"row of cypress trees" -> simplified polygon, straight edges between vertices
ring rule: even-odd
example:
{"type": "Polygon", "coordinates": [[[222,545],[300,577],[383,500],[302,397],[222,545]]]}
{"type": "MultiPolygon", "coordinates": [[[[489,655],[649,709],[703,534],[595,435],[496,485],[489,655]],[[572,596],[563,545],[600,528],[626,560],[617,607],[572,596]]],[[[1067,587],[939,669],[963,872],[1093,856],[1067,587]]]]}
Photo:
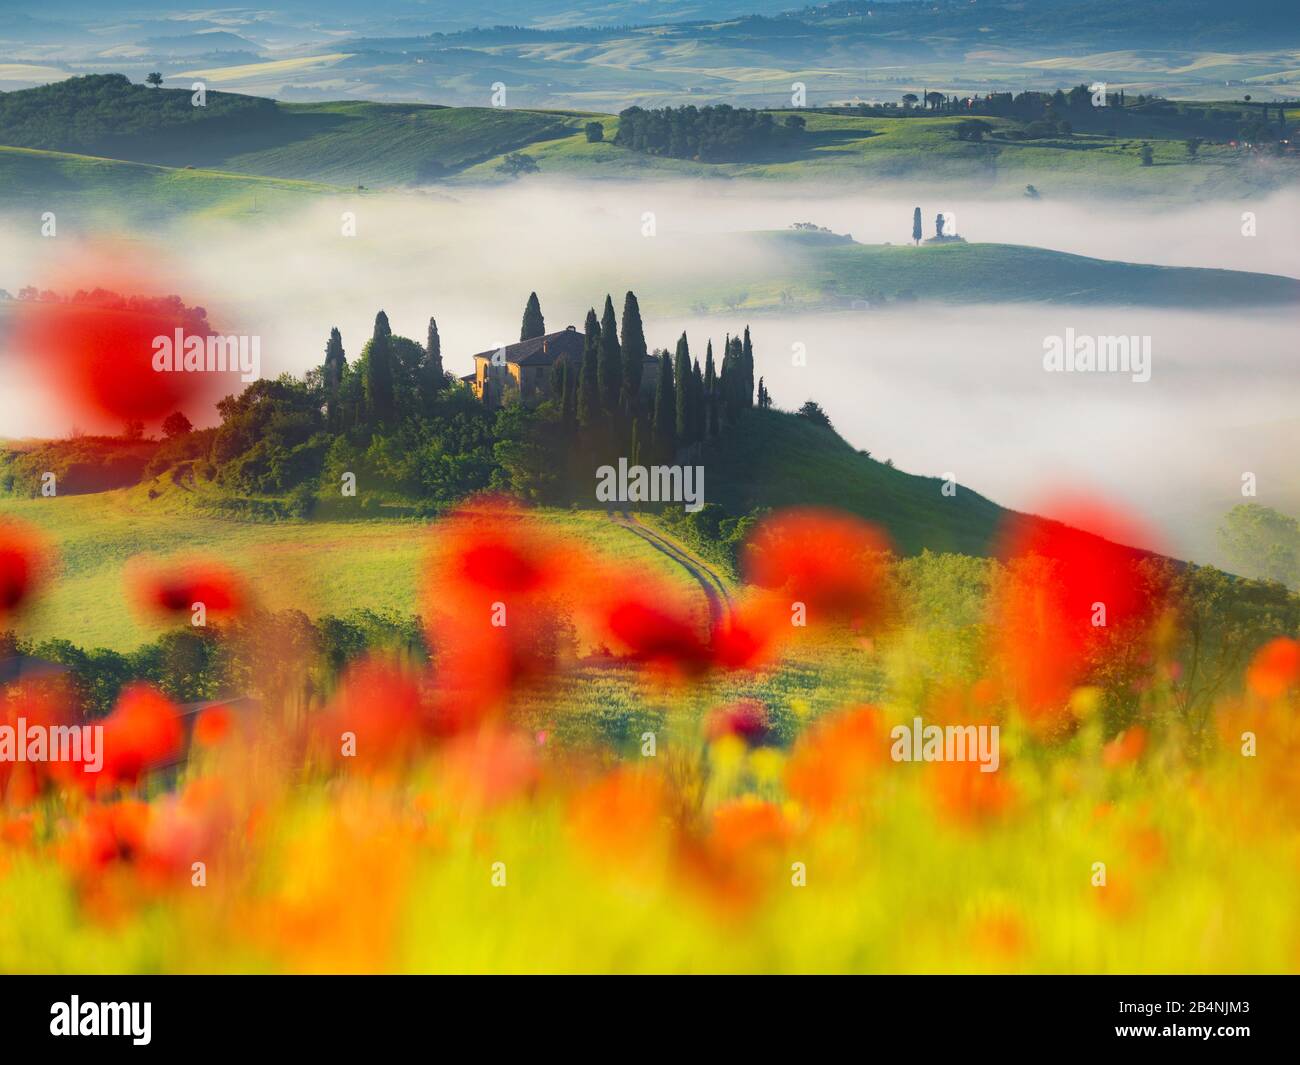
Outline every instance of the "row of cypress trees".
{"type": "MultiPolygon", "coordinates": [[[[611,296],[607,295],[600,317],[592,307],[585,318],[582,360],[575,372],[566,359],[555,362],[551,388],[560,405],[564,427],[631,446],[634,452],[649,447],[657,459],[671,458],[680,449],[718,438],[723,426],[733,422],[741,409],[753,406],[755,385],[753,349],[748,326],[742,336],[725,338],[721,366],[716,364],[712,340],[707,343],[704,367],[691,354],[687,334],[680,335],[674,352],[656,351],[655,380],[652,397],[643,394],[642,379],[648,352],[637,296],[629,290],[624,299],[620,332],[611,296]]],[[[545,334],[545,325],[536,293],[531,293],[524,312],[521,340],[545,334]]]]}

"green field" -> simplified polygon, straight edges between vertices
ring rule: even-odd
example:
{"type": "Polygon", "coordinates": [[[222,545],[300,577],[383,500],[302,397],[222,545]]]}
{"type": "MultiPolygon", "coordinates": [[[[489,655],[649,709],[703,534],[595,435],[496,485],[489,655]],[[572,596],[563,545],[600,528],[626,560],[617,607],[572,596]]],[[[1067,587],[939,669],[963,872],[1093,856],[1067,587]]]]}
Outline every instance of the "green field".
{"type": "MultiPolygon", "coordinates": [[[[1115,132],[1091,131],[1037,140],[1008,140],[1002,135],[1018,125],[1009,119],[983,118],[996,132],[980,143],[956,139],[957,116],[895,118],[808,112],[806,133],[798,145],[765,159],[738,163],[704,163],[632,152],[609,142],[617,128],[617,118],[603,117],[607,140],[590,144],[583,135],[560,138],[527,149],[544,173],[587,178],[631,179],[648,177],[743,178],[780,181],[813,180],[830,185],[899,182],[932,186],[959,181],[964,192],[1021,196],[1026,185],[1034,183],[1045,197],[1055,195],[1195,198],[1210,197],[1236,198],[1300,178],[1296,159],[1264,160],[1226,145],[1205,144],[1193,160],[1182,143],[1187,134],[1174,119],[1153,118],[1140,124],[1134,119],[1115,119],[1115,132]],[[1154,153],[1153,166],[1141,166],[1139,148],[1149,141],[1154,153]]],[[[456,181],[500,181],[493,160],[465,170],[456,181]]]]}
{"type": "Polygon", "coordinates": [[[86,226],[98,222],[117,228],[125,222],[165,221],[180,215],[253,215],[301,206],[305,198],[339,191],[316,182],[270,178],[205,170],[181,169],[66,153],[0,146],[0,179],[4,208],[55,212],[60,225],[86,226]]]}
{"type": "MultiPolygon", "coordinates": [[[[174,498],[150,500],[143,488],[46,499],[0,499],[0,517],[13,516],[43,529],[57,551],[60,568],[37,612],[28,619],[22,634],[34,639],[63,638],[81,646],[127,650],[151,638],[157,631],[134,613],[127,600],[123,568],[133,556],[161,559],[194,553],[221,559],[250,578],[264,606],[271,610],[298,608],[312,616],[341,615],[358,608],[407,615],[417,613],[419,575],[429,534],[426,522],[392,519],[285,522],[238,521],[175,502],[174,498]]],[[[693,588],[688,578],[677,565],[599,512],[546,511],[547,521],[565,536],[693,588]]],[[[701,616],[706,605],[700,594],[701,616]]]]}

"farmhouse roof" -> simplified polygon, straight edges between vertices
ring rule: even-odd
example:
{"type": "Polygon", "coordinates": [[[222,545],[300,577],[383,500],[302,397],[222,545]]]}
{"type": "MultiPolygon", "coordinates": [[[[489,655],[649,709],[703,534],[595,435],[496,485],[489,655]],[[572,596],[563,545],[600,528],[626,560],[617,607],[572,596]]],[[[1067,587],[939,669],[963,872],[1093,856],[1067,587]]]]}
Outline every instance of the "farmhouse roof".
{"type": "MultiPolygon", "coordinates": [[[[505,346],[504,357],[507,363],[525,366],[541,366],[550,365],[563,356],[581,357],[584,343],[584,334],[577,331],[575,327],[570,326],[563,330],[505,346]]],[[[494,348],[474,354],[474,358],[492,359],[498,350],[494,348]]]]}

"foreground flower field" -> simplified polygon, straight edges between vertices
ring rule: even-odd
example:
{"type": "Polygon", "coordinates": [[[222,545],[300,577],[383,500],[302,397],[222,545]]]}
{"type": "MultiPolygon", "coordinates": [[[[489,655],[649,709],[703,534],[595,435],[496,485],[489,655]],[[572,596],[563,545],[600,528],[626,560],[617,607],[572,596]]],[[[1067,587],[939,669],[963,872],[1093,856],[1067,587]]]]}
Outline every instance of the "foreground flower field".
{"type": "MultiPolygon", "coordinates": [[[[856,518],[823,511],[780,512],[759,523],[740,560],[745,581],[729,610],[706,630],[683,589],[600,556],[513,505],[487,499],[434,524],[419,584],[428,656],[371,649],[324,679],[314,648],[287,638],[284,618],[258,611],[256,579],[205,560],[131,567],[123,591],[162,627],[192,626],[198,603],[250,698],[181,709],[165,690],[128,684],[103,721],[103,763],[0,761],[0,970],[8,972],[1271,972],[1300,970],[1300,660],[1294,596],[1140,554],[1048,522],[1008,527],[999,563],[944,555],[895,560],[882,533],[856,518]],[[997,727],[997,761],[898,758],[897,729],[918,721],[944,728],[997,727]],[[595,688],[623,729],[598,733],[576,711],[595,688]]],[[[53,552],[26,528],[0,526],[0,626],[21,632],[23,608],[58,576],[53,552]]],[[[82,724],[84,694],[69,676],[13,680],[4,690],[0,723],[82,724]]],[[[1094,511],[1087,522],[1123,538],[1122,522],[1094,511]]]]}

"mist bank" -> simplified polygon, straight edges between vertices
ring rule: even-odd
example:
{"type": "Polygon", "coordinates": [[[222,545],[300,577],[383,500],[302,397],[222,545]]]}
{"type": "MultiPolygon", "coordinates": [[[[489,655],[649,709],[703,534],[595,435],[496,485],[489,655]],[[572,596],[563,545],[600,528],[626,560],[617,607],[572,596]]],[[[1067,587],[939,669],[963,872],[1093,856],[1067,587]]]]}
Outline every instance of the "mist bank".
{"type": "MultiPolygon", "coordinates": [[[[319,366],[330,327],[340,328],[348,357],[357,357],[381,307],[397,333],[423,340],[430,316],[437,318],[446,368],[468,374],[471,354],[517,339],[525,299],[537,291],[549,330],[581,325],[588,308],[633,289],[641,299],[651,347],[671,347],[685,330],[694,355],[751,325],[759,372],[782,408],[817,399],[849,442],[914,473],[946,474],[1006,506],[1029,510],[1055,487],[1089,487],[1126,502],[1154,522],[1174,554],[1206,558],[1216,517],[1238,501],[1241,473],[1256,473],[1261,501],[1296,514],[1300,493],[1289,457],[1297,453],[1300,382],[1293,369],[1295,312],[1170,310],[1114,306],[892,304],[887,310],[789,313],[749,305],[756,278],[804,282],[805,263],[757,234],[805,221],[873,243],[910,241],[913,208],[920,205],[927,234],[942,211],[968,240],[1022,243],[1107,259],[1294,275],[1300,196],[1285,193],[1253,205],[1256,236],[1242,235],[1242,204],[1203,205],[1190,209],[1100,211],[1080,204],[835,196],[741,184],[550,185],[522,182],[502,189],[462,191],[455,197],[357,196],[264,212],[255,219],[206,219],[131,238],[189,304],[204,306],[219,331],[260,336],[264,376],[319,366]],[[1149,381],[1118,373],[1048,372],[1043,364],[1046,339],[1076,336],[1146,338],[1150,352],[1149,381]],[[698,293],[725,294],[692,311],[698,293]]],[[[78,255],[82,234],[66,228],[45,240],[30,218],[0,234],[0,287],[13,292],[55,272],[59,262],[78,255]]],[[[13,380],[0,399],[0,437],[62,435],[72,427],[32,380],[13,380]]]]}

